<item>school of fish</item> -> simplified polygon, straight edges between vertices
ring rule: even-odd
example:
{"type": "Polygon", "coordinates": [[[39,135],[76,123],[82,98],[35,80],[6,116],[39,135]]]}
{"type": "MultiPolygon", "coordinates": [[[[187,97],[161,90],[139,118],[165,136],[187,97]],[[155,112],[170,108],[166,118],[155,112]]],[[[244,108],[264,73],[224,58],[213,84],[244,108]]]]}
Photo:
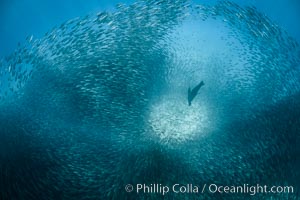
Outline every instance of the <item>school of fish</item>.
{"type": "Polygon", "coordinates": [[[221,1],[213,5],[198,4],[188,0],[139,0],[130,5],[118,4],[113,11],[75,18],[55,27],[39,39],[29,35],[25,44],[20,44],[14,53],[0,60],[0,199],[42,200],[47,199],[222,199],[299,199],[299,193],[259,194],[252,196],[245,194],[172,194],[165,195],[128,193],[124,190],[125,184],[195,184],[214,183],[222,185],[254,184],[291,185],[299,189],[300,145],[300,49],[297,41],[254,7],[242,6],[229,1],[221,1]],[[189,107],[186,90],[198,84],[202,79],[205,83],[189,107]]]}

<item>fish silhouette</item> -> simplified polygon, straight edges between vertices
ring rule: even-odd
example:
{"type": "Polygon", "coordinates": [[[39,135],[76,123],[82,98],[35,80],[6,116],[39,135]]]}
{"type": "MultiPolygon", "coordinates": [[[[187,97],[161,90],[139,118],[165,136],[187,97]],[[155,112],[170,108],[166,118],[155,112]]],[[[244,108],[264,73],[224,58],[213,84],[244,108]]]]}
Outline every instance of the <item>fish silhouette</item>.
{"type": "Polygon", "coordinates": [[[200,83],[191,90],[190,86],[188,89],[188,103],[190,107],[191,105],[191,103],[194,98],[195,98],[198,93],[198,92],[200,89],[204,84],[204,83],[202,80],[200,83]]]}

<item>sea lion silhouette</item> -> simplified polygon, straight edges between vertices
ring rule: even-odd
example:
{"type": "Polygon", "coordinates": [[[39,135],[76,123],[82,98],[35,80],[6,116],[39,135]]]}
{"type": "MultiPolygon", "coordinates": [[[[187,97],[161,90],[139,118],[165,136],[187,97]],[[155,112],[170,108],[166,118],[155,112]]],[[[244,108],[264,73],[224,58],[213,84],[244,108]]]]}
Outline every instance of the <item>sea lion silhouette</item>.
{"type": "Polygon", "coordinates": [[[191,103],[192,101],[198,93],[198,92],[200,89],[204,84],[204,83],[202,80],[200,83],[191,90],[190,86],[188,89],[188,103],[190,107],[191,105],[191,103]]]}

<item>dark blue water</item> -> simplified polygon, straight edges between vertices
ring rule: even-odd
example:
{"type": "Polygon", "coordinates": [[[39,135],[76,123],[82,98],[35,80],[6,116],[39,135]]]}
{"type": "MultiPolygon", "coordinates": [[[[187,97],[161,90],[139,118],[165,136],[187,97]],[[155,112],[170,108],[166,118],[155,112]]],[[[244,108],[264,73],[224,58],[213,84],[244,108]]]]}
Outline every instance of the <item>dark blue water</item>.
{"type": "Polygon", "coordinates": [[[266,10],[268,3],[248,2],[193,2],[182,0],[172,0],[127,2],[113,6],[108,2],[94,1],[84,5],[79,1],[69,8],[71,3],[67,1],[57,7],[52,1],[47,4],[32,1],[30,9],[43,16],[28,15],[17,29],[12,23],[19,14],[13,12],[24,11],[24,2],[2,2],[4,31],[0,35],[4,40],[3,56],[0,66],[0,199],[295,199],[299,199],[300,107],[300,73],[299,28],[287,18],[297,16],[298,4],[292,1],[285,4],[278,2],[274,4],[274,9],[266,10]],[[293,186],[294,193],[218,194],[207,191],[199,194],[175,193],[162,194],[128,193],[124,189],[127,184],[181,184],[256,185],[293,186]],[[205,83],[189,107],[187,99],[188,88],[196,86],[201,80],[205,83]],[[280,7],[285,19],[277,15],[280,7]],[[28,22],[36,22],[41,25],[28,26],[28,22]],[[13,35],[7,30],[14,30],[13,35]]]}

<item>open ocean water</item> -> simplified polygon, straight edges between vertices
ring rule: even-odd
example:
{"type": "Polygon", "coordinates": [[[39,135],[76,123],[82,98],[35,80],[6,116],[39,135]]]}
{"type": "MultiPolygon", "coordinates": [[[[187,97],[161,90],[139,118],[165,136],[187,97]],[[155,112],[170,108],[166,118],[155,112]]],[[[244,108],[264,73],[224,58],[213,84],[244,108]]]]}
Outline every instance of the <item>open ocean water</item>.
{"type": "Polygon", "coordinates": [[[39,3],[32,0],[30,5],[24,1],[1,2],[2,46],[0,65],[0,200],[101,199],[131,200],[178,199],[300,199],[300,57],[298,19],[291,21],[275,14],[282,9],[282,15],[292,12],[289,16],[296,16],[300,9],[300,2],[291,0],[281,4],[274,0],[274,8],[260,9],[263,3],[256,1],[228,1],[142,0],[124,2],[94,1],[87,3],[75,0],[74,7],[67,8],[67,3],[39,3]],[[19,6],[36,11],[41,16],[27,14],[22,26],[22,18],[18,19],[20,30],[12,29],[10,18],[17,19],[19,6]],[[201,82],[205,82],[189,107],[188,103],[188,87],[192,88],[201,82]],[[251,190],[257,185],[277,188],[276,192],[251,190]],[[232,189],[242,185],[244,192],[224,192],[225,185],[232,189]],[[27,28],[25,22],[30,20],[43,22],[27,28]],[[291,186],[292,190],[287,193],[285,186],[291,186]],[[161,193],[167,186],[169,190],[166,194],[161,193]],[[214,191],[215,186],[223,186],[218,190],[214,191]],[[43,19],[43,11],[48,10],[43,19]],[[57,11],[60,17],[54,17],[57,11]]]}

